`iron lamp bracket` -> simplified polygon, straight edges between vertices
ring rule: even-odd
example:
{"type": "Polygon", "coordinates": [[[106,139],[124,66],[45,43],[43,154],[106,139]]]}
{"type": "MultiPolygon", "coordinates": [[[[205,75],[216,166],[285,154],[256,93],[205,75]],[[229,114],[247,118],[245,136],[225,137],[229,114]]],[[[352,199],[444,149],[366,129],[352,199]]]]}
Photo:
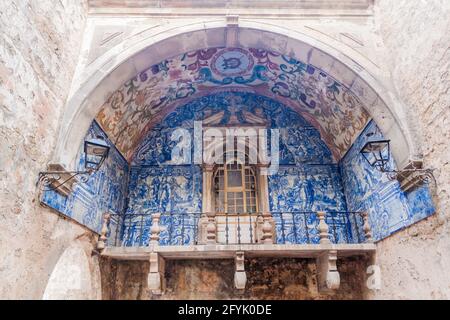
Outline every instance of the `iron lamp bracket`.
{"type": "Polygon", "coordinates": [[[81,182],[87,182],[90,176],[95,170],[75,171],[66,171],[61,165],[51,164],[49,167],[49,171],[44,171],[39,173],[37,185],[39,186],[40,191],[44,192],[49,191],[56,191],[64,196],[68,196],[73,190],[74,184],[81,182]]]}
{"type": "Polygon", "coordinates": [[[414,168],[399,170],[388,170],[381,166],[380,171],[386,174],[389,180],[397,180],[400,184],[403,191],[407,192],[413,189],[422,185],[428,185],[432,184],[434,187],[436,184],[436,180],[433,173],[434,169],[426,168],[414,168]]]}

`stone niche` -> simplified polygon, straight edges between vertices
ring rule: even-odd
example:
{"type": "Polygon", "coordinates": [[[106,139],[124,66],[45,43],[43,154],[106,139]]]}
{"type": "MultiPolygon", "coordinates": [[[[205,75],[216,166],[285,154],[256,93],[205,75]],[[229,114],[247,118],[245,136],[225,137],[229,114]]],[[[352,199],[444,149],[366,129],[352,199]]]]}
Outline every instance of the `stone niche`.
{"type": "Polygon", "coordinates": [[[253,299],[274,300],[278,299],[299,300],[332,299],[365,299],[365,267],[368,263],[364,257],[338,259],[338,267],[341,277],[341,285],[338,290],[328,293],[322,293],[318,291],[315,259],[271,258],[252,258],[244,260],[247,274],[247,284],[245,290],[241,291],[234,288],[234,260],[170,260],[166,262],[165,275],[166,280],[164,293],[160,295],[152,295],[147,288],[147,272],[149,267],[148,262],[138,261],[126,261],[112,260],[104,258],[102,262],[102,290],[104,299],[131,300],[137,300],[159,299],[163,300],[180,299],[253,299]]]}

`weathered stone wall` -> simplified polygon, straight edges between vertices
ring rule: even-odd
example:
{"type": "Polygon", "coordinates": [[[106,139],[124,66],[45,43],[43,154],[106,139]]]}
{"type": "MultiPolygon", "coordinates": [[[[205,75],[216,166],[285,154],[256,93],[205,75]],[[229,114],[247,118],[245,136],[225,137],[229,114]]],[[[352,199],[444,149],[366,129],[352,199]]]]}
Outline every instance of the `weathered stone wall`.
{"type": "MultiPolygon", "coordinates": [[[[87,4],[85,0],[72,1],[34,0],[26,1],[0,1],[0,217],[0,298],[25,298],[38,299],[42,297],[50,275],[59,258],[66,248],[77,238],[81,237],[87,253],[92,246],[92,235],[82,227],[58,217],[55,213],[39,206],[36,197],[36,183],[39,170],[45,170],[51,154],[56,144],[55,140],[60,118],[69,92],[73,74],[78,60],[81,40],[87,15],[87,4]]],[[[92,285],[94,291],[98,284],[92,285]]],[[[100,297],[94,293],[92,297],[100,297]]]]}
{"type": "Polygon", "coordinates": [[[151,295],[147,287],[147,273],[149,266],[147,262],[102,260],[102,277],[103,297],[107,299],[238,299],[266,299],[270,300],[283,299],[364,299],[365,271],[366,259],[348,259],[338,260],[338,267],[341,277],[341,286],[338,291],[328,294],[318,292],[317,283],[316,265],[314,260],[308,259],[288,259],[254,258],[246,260],[245,264],[247,276],[247,284],[244,292],[240,292],[235,289],[233,284],[234,270],[234,260],[180,260],[166,261],[165,277],[166,281],[166,289],[164,294],[160,296],[151,295]]]}
{"type": "Polygon", "coordinates": [[[450,215],[450,154],[449,150],[450,132],[450,33],[450,19],[450,2],[446,0],[415,1],[407,0],[380,0],[375,3],[375,19],[377,27],[387,49],[386,62],[390,67],[394,85],[399,95],[409,109],[409,116],[415,118],[422,141],[424,160],[424,166],[434,168],[437,181],[437,187],[435,199],[438,215],[421,222],[404,231],[398,233],[378,244],[378,262],[381,267],[382,277],[382,289],[374,293],[373,298],[450,298],[450,233],[449,219],[450,215]]]}

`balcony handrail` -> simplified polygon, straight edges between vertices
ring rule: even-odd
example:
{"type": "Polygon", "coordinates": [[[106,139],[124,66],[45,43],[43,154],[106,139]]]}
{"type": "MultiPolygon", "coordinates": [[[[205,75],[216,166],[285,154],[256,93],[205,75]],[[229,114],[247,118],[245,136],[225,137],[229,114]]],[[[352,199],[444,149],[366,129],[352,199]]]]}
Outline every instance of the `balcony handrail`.
{"type": "MultiPolygon", "coordinates": [[[[114,234],[110,231],[108,243],[114,242],[114,244],[127,245],[130,237],[141,246],[149,243],[152,236],[152,243],[160,242],[164,245],[185,244],[200,244],[199,233],[199,224],[207,213],[201,212],[176,211],[164,212],[152,211],[133,213],[111,214],[109,221],[117,226],[114,234]],[[155,221],[152,217],[158,213],[158,235],[152,234],[150,229],[155,221]],[[113,234],[114,239],[110,239],[113,234]]],[[[270,211],[270,216],[272,220],[274,233],[278,244],[295,243],[317,243],[318,239],[317,226],[318,221],[317,216],[318,211],[287,210],[282,211],[270,211]]],[[[366,212],[356,211],[322,210],[325,214],[324,221],[329,229],[328,235],[333,243],[360,243],[372,240],[366,212]]],[[[251,244],[257,242],[256,235],[258,223],[262,224],[264,212],[255,212],[251,213],[224,213],[213,215],[214,219],[225,215],[226,221],[220,224],[225,226],[225,240],[221,242],[229,243],[230,230],[236,233],[237,243],[242,243],[243,234],[249,235],[251,244]],[[250,217],[247,223],[242,222],[243,217],[250,217]],[[235,222],[229,221],[237,218],[235,222]],[[249,228],[247,234],[245,228],[249,228]]]]}
{"type": "MultiPolygon", "coordinates": [[[[179,211],[175,210],[173,211],[150,211],[144,212],[122,213],[117,213],[111,214],[111,216],[118,217],[141,216],[150,216],[157,213],[163,216],[186,215],[206,215],[206,212],[193,212],[179,211]]],[[[272,210],[268,212],[273,215],[286,214],[304,214],[316,214],[319,212],[325,212],[327,216],[333,215],[346,214],[352,214],[363,215],[367,212],[363,211],[344,211],[312,210],[308,211],[298,210],[292,210],[272,211],[272,210]]],[[[261,211],[257,211],[255,212],[215,212],[216,217],[217,216],[227,215],[232,216],[237,216],[250,215],[255,216],[265,214],[261,211]]]]}

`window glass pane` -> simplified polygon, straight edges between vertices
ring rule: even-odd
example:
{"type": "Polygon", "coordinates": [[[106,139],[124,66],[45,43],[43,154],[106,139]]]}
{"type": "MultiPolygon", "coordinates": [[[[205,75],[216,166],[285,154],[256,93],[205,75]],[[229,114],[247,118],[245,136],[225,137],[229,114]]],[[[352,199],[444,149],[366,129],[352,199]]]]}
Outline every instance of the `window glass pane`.
{"type": "Polygon", "coordinates": [[[242,176],[240,171],[229,171],[228,174],[228,186],[231,187],[237,187],[242,186],[242,176]]]}
{"type": "Polygon", "coordinates": [[[215,193],[216,196],[215,201],[215,205],[216,211],[221,212],[225,211],[224,210],[224,193],[221,191],[215,193]]]}
{"type": "Polygon", "coordinates": [[[216,212],[234,214],[239,213],[243,214],[248,213],[255,213],[257,209],[256,189],[255,180],[256,182],[255,171],[251,166],[243,166],[236,161],[223,165],[227,168],[222,167],[218,169],[215,175],[214,183],[215,193],[214,191],[215,201],[215,206],[216,212]],[[225,196],[226,194],[227,201],[225,201],[225,196]],[[233,191],[229,190],[233,187],[233,191]]]}
{"type": "Polygon", "coordinates": [[[243,206],[243,202],[242,193],[237,193],[236,198],[236,205],[239,206],[243,206]]]}
{"type": "Polygon", "coordinates": [[[235,201],[233,193],[229,192],[227,196],[227,200],[228,208],[233,207],[234,207],[235,203],[235,201]]]}

